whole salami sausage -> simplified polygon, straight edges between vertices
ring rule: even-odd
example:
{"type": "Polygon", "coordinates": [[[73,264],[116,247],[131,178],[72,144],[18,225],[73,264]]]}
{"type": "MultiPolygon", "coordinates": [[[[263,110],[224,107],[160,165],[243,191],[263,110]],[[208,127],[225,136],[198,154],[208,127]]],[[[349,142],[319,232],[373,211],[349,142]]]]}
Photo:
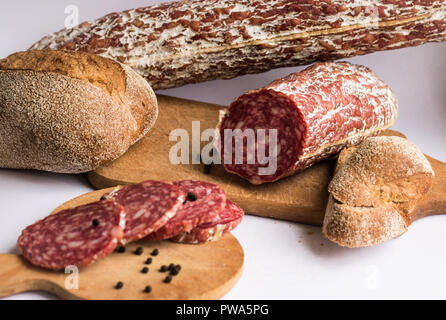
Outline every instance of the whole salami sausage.
{"type": "Polygon", "coordinates": [[[389,87],[384,83],[368,68],[344,62],[325,62],[315,64],[302,71],[277,80],[264,88],[248,92],[235,100],[222,118],[219,125],[221,146],[221,157],[225,169],[242,177],[254,184],[272,182],[302,170],[338,152],[344,147],[357,144],[366,138],[392,126],[397,116],[398,110],[397,100],[389,87]],[[255,136],[251,141],[243,135],[252,132],[255,136]]]}
{"type": "Polygon", "coordinates": [[[34,265],[53,270],[62,270],[67,266],[74,265],[80,267],[89,265],[98,259],[112,253],[118,243],[124,235],[125,217],[125,210],[122,206],[111,200],[105,200],[65,210],[39,221],[23,230],[17,245],[23,256],[34,265]]]}
{"type": "Polygon", "coordinates": [[[175,242],[194,244],[204,243],[210,241],[215,241],[221,238],[225,234],[236,228],[242,221],[244,214],[243,210],[237,205],[228,199],[224,210],[211,222],[200,225],[190,231],[178,235],[170,239],[175,242]]]}
{"type": "Polygon", "coordinates": [[[187,0],[134,9],[112,14],[90,22],[85,22],[74,28],[66,28],[42,39],[32,46],[32,50],[43,49],[84,51],[115,59],[131,67],[147,79],[153,89],[164,89],[207,80],[232,78],[240,75],[262,72],[275,68],[308,64],[316,61],[337,59],[379,51],[419,45],[428,42],[446,40],[446,4],[444,0],[418,0],[414,1],[378,0],[326,0],[322,1],[306,0],[187,0]]]}
{"type": "Polygon", "coordinates": [[[148,180],[138,184],[123,187],[119,187],[104,197],[114,200],[123,206],[126,210],[126,225],[123,239],[120,241],[122,245],[141,239],[163,227],[177,212],[178,208],[181,206],[185,199],[185,193],[179,188],[169,182],[157,181],[148,180]]]}
{"type": "Polygon", "coordinates": [[[223,210],[226,204],[226,194],[220,187],[214,184],[206,182],[193,180],[172,182],[187,194],[187,198],[185,203],[177,212],[177,214],[160,229],[156,232],[150,234],[146,239],[153,240],[158,240],[169,239],[179,234],[190,231],[199,225],[213,221],[223,210]]]}

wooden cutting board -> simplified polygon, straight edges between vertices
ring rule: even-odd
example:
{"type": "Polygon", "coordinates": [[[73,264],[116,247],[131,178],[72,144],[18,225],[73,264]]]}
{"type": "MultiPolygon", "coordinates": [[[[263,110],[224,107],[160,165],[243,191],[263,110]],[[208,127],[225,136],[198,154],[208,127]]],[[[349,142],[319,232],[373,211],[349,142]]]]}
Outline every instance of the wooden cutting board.
{"type": "MultiPolygon", "coordinates": [[[[125,253],[115,253],[87,267],[80,269],[78,280],[79,289],[72,289],[68,286],[73,286],[72,275],[59,272],[54,272],[32,266],[19,255],[11,254],[0,254],[0,297],[8,296],[25,291],[39,290],[51,293],[65,299],[145,299],[149,300],[180,299],[218,299],[225,295],[235,284],[241,276],[244,258],[244,252],[236,238],[229,233],[220,240],[199,245],[180,244],[167,241],[146,241],[142,240],[128,245],[125,253]],[[182,268],[179,274],[175,276],[169,285],[162,281],[168,275],[158,271],[162,265],[167,265],[171,263],[180,264],[182,268]],[[134,255],[134,250],[141,245],[144,249],[143,255],[134,255]],[[125,285],[119,290],[113,288],[119,280],[125,285]],[[159,248],[159,255],[153,257],[150,254],[154,248],[159,248]],[[152,293],[142,292],[148,284],[152,287],[152,293]],[[145,260],[150,256],[154,261],[149,265],[144,265],[145,260]],[[142,267],[149,267],[149,272],[145,274],[141,273],[142,267]]],[[[56,209],[53,213],[64,209],[99,200],[102,195],[112,189],[90,192],[67,202],[56,209]]]]}
{"type": "MultiPolygon", "coordinates": [[[[191,137],[192,121],[200,121],[200,131],[216,127],[222,106],[158,95],[160,114],[154,127],[147,136],[136,144],[124,155],[110,164],[88,174],[89,181],[98,189],[124,184],[135,183],[150,179],[159,180],[168,180],[197,179],[217,183],[225,190],[229,198],[237,203],[244,209],[246,213],[279,219],[317,225],[321,225],[324,217],[328,194],[327,188],[332,176],[335,160],[322,162],[300,173],[277,182],[255,186],[235,175],[226,172],[220,164],[212,166],[210,174],[204,174],[204,164],[188,165],[173,165],[169,160],[169,150],[176,142],[169,141],[169,135],[173,129],[186,129],[191,137]]],[[[435,184],[432,190],[415,210],[414,215],[420,216],[446,213],[446,164],[428,157],[436,174],[435,184]]],[[[393,131],[389,131],[383,134],[405,136],[400,133],[393,131]]],[[[208,143],[203,141],[202,146],[208,143]]]]}

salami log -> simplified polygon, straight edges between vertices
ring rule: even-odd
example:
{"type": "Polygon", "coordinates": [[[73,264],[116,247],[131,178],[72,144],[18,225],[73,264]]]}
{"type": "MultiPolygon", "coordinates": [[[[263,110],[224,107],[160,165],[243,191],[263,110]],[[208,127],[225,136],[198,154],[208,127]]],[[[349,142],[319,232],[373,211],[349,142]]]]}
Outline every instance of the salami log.
{"type": "Polygon", "coordinates": [[[283,79],[278,79],[265,88],[251,91],[236,99],[230,106],[220,123],[221,157],[225,169],[242,177],[254,184],[274,181],[302,170],[340,151],[344,147],[358,144],[368,136],[376,134],[392,125],[397,117],[398,107],[397,100],[389,87],[376,77],[372,71],[365,67],[343,62],[325,62],[315,64],[301,72],[292,74],[283,79]],[[250,129],[256,134],[254,142],[249,144],[247,138],[237,148],[236,139],[229,139],[233,133],[237,138],[236,129],[240,129],[239,140],[250,129]],[[271,140],[272,134],[276,132],[276,140],[271,140]],[[270,156],[272,161],[266,162],[266,156],[270,156]],[[259,129],[265,130],[262,138],[259,129]],[[263,161],[258,160],[260,156],[265,157],[263,161]],[[268,155],[270,149],[273,153],[268,155]]]}
{"type": "Polygon", "coordinates": [[[39,221],[23,230],[17,244],[19,249],[25,258],[34,265],[53,270],[62,270],[67,266],[75,265],[79,267],[88,265],[100,258],[112,253],[118,243],[124,235],[125,217],[125,208],[113,201],[105,200],[65,210],[39,221]]]}
{"type": "Polygon", "coordinates": [[[154,89],[164,89],[218,78],[226,79],[245,74],[263,72],[273,68],[308,64],[317,60],[331,60],[380,51],[419,45],[428,42],[446,40],[446,2],[442,0],[422,0],[406,1],[384,0],[328,0],[324,1],[304,0],[265,0],[261,1],[243,0],[188,0],[190,1],[172,2],[110,14],[94,21],[81,23],[78,27],[62,30],[44,38],[33,45],[31,49],[56,49],[84,51],[115,59],[128,65],[147,79],[154,89]]]}
{"type": "Polygon", "coordinates": [[[165,225],[160,229],[146,237],[150,240],[158,240],[169,239],[179,234],[190,231],[199,225],[213,221],[223,210],[226,204],[226,194],[219,186],[206,182],[191,180],[174,182],[174,184],[188,194],[186,201],[182,207],[178,210],[176,215],[165,225]]]}
{"type": "Polygon", "coordinates": [[[235,229],[242,221],[244,214],[243,210],[237,205],[228,199],[224,210],[211,222],[200,225],[188,232],[176,236],[170,239],[170,240],[181,243],[197,244],[220,239],[223,235],[235,229]]]}
{"type": "Polygon", "coordinates": [[[138,184],[123,187],[119,187],[109,194],[104,197],[112,199],[122,205],[126,210],[126,223],[124,236],[121,242],[122,245],[145,237],[151,233],[156,231],[165,225],[176,214],[178,209],[185,200],[185,193],[179,188],[168,182],[148,180],[138,184]]]}

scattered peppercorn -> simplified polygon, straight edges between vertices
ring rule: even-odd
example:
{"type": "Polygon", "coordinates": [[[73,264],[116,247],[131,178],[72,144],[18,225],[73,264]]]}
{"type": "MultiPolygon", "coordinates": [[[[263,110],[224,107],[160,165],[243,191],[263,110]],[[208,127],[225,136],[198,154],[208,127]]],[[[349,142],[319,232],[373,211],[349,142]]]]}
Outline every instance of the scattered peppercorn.
{"type": "Polygon", "coordinates": [[[179,265],[174,266],[170,271],[170,274],[176,276],[174,275],[178,275],[181,269],[181,266],[179,265]]]}
{"type": "Polygon", "coordinates": [[[160,271],[159,269],[160,272],[164,272],[168,271],[168,267],[166,265],[162,265],[164,266],[161,266],[160,271]]]}
{"type": "Polygon", "coordinates": [[[151,285],[150,287],[149,285],[145,287],[144,292],[146,293],[150,293],[152,290],[151,285]]]}
{"type": "Polygon", "coordinates": [[[197,200],[198,198],[198,197],[195,193],[189,192],[188,192],[187,196],[187,200],[189,201],[193,201],[192,202],[197,200]]]}
{"type": "Polygon", "coordinates": [[[171,270],[170,271],[170,275],[174,276],[178,275],[179,271],[177,269],[173,269],[171,270]]]}
{"type": "Polygon", "coordinates": [[[148,257],[150,258],[147,258],[146,262],[145,260],[145,264],[149,265],[150,264],[152,263],[152,258],[148,257]]]}
{"type": "Polygon", "coordinates": [[[210,174],[212,165],[212,163],[208,164],[205,164],[204,167],[204,173],[206,174],[210,174]]]}
{"type": "Polygon", "coordinates": [[[159,250],[158,249],[154,249],[151,254],[153,256],[157,256],[159,254],[159,250]]]}
{"type": "Polygon", "coordinates": [[[173,269],[175,266],[172,262],[170,265],[169,263],[168,269],[169,271],[173,269]]]}
{"type": "Polygon", "coordinates": [[[164,283],[170,283],[172,281],[172,277],[170,275],[168,276],[164,279],[164,283]]]}
{"type": "Polygon", "coordinates": [[[141,255],[143,252],[144,251],[142,247],[138,247],[135,251],[134,253],[137,255],[141,255]]]}
{"type": "Polygon", "coordinates": [[[120,281],[116,283],[115,288],[115,289],[119,289],[118,290],[122,288],[124,286],[123,282],[120,281]]]}
{"type": "Polygon", "coordinates": [[[127,249],[123,246],[120,246],[117,250],[118,253],[124,253],[126,250],[127,249]]]}
{"type": "Polygon", "coordinates": [[[92,224],[94,227],[99,226],[100,222],[98,219],[93,219],[92,224]]]}
{"type": "Polygon", "coordinates": [[[144,267],[141,271],[143,274],[144,272],[144,274],[149,272],[149,268],[148,267],[144,267]]]}

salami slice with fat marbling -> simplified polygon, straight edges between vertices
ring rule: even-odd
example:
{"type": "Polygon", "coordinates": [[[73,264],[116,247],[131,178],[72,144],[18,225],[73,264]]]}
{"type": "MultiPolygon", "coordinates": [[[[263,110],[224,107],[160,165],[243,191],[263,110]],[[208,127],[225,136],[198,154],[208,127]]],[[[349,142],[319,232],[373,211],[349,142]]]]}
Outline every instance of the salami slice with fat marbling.
{"type": "Polygon", "coordinates": [[[220,239],[223,235],[235,229],[242,221],[244,214],[243,210],[236,204],[229,200],[227,200],[224,210],[212,221],[198,226],[190,231],[176,236],[170,239],[170,240],[181,243],[197,244],[220,239]]]}
{"type": "Polygon", "coordinates": [[[123,187],[119,187],[104,197],[112,199],[121,204],[126,210],[126,225],[123,239],[120,241],[123,245],[127,243],[141,239],[163,227],[170,219],[176,215],[177,211],[185,200],[185,193],[178,187],[169,182],[148,180],[138,184],[123,187]]]}
{"type": "Polygon", "coordinates": [[[188,195],[186,201],[182,207],[178,210],[176,215],[162,228],[148,236],[148,240],[158,240],[169,239],[179,234],[190,231],[199,225],[211,222],[222,212],[226,204],[226,194],[220,187],[214,184],[206,182],[193,180],[186,180],[172,183],[181,189],[188,195]]]}
{"type": "Polygon", "coordinates": [[[110,200],[105,200],[65,210],[39,221],[23,230],[17,245],[23,256],[34,265],[53,270],[61,270],[72,265],[80,267],[89,265],[98,259],[112,253],[118,243],[124,235],[125,219],[125,209],[119,204],[110,200]]]}
{"type": "Polygon", "coordinates": [[[346,147],[358,144],[368,137],[379,134],[383,130],[390,128],[395,121],[398,113],[398,102],[391,89],[368,68],[345,62],[321,62],[313,65],[300,72],[276,80],[266,87],[250,91],[236,99],[230,106],[220,123],[221,154],[224,167],[227,171],[234,173],[254,184],[272,182],[303,170],[322,160],[331,156],[346,147]],[[237,140],[231,138],[237,131],[241,133],[237,140]],[[252,139],[245,138],[243,134],[250,134],[252,139]]]}

